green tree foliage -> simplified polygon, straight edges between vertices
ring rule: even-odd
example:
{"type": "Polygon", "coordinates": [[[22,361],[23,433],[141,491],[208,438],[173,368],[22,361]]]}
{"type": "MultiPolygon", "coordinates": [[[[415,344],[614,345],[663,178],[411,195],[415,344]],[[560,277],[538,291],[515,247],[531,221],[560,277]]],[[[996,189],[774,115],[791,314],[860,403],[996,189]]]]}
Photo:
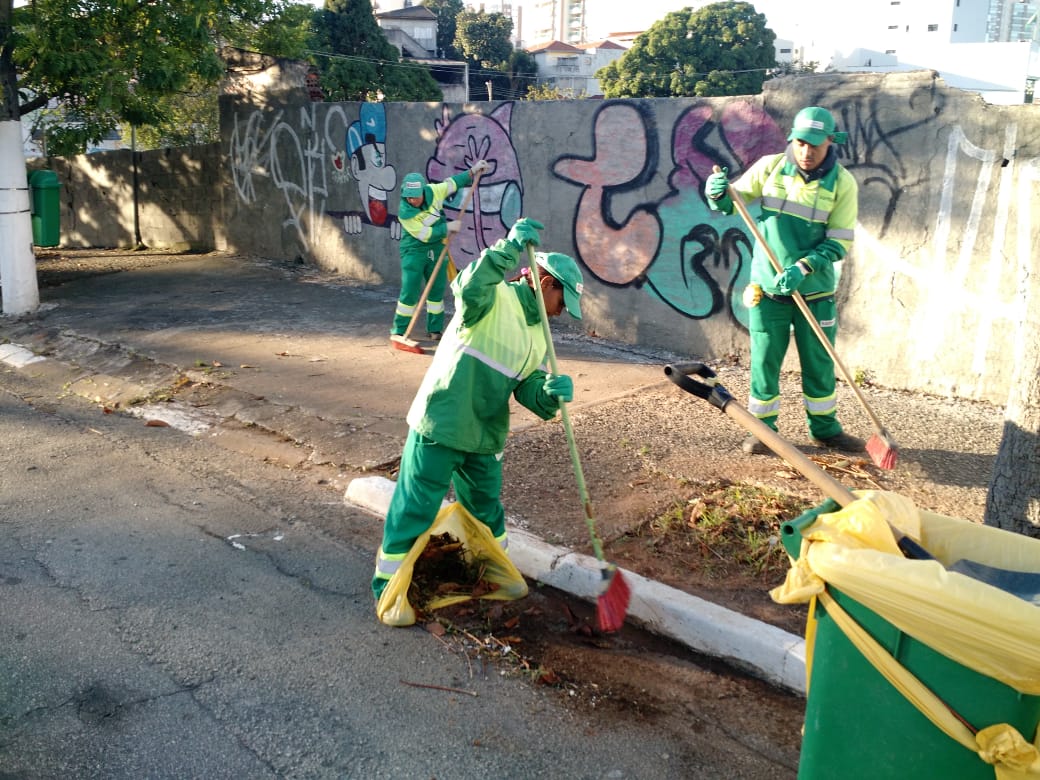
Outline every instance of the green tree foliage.
{"type": "Polygon", "coordinates": [[[427,8],[437,15],[438,29],[436,41],[439,56],[455,60],[460,59],[462,55],[455,45],[455,39],[457,27],[457,18],[464,10],[463,0],[422,0],[421,5],[427,8]]]}
{"type": "Polygon", "coordinates": [[[513,28],[512,19],[500,13],[487,13],[483,11],[465,11],[457,17],[455,46],[470,63],[470,100],[487,100],[487,81],[492,82],[492,95],[497,98],[517,97],[521,93],[513,90],[510,82],[515,75],[512,67],[527,68],[533,65],[533,57],[529,66],[522,57],[513,57],[514,49],[511,39],[513,28]]]}
{"type": "Polygon", "coordinates": [[[397,49],[390,44],[375,19],[370,0],[327,0],[317,20],[317,64],[321,72],[321,82],[327,98],[332,101],[362,101],[383,99],[395,101],[438,101],[443,97],[440,88],[425,67],[414,63],[401,62],[397,49]]]}
{"type": "Polygon", "coordinates": [[[498,67],[482,73],[483,81],[492,80],[492,93],[495,100],[521,99],[526,95],[528,88],[536,81],[537,64],[532,54],[519,49],[513,49],[505,62],[498,67]]]}
{"type": "Polygon", "coordinates": [[[803,62],[799,61],[790,62],[778,63],[772,73],[772,77],[808,75],[816,73],[820,64],[816,61],[803,62]]]}
{"type": "Polygon", "coordinates": [[[6,90],[0,117],[16,118],[60,98],[71,120],[53,128],[48,137],[50,153],[77,153],[123,123],[139,126],[159,125],[168,117],[162,99],[187,89],[191,83],[215,83],[225,71],[218,54],[218,42],[233,39],[237,27],[262,25],[276,5],[269,0],[171,0],[161,3],[137,3],[124,0],[39,0],[15,9],[11,0],[0,0],[0,21],[10,19],[9,33],[4,36],[0,56],[0,82],[17,84],[17,94],[6,90]]]}
{"type": "Polygon", "coordinates": [[[607,98],[744,95],[759,93],[769,70],[775,67],[774,34],[766,25],[766,19],[749,2],[717,2],[694,10],[688,8],[668,14],[637,39],[629,52],[596,73],[607,98]]]}
{"type": "Polygon", "coordinates": [[[509,17],[497,12],[493,13],[465,11],[457,17],[455,45],[465,57],[482,68],[497,68],[507,61],[513,49],[511,38],[513,28],[512,21],[509,17]]]}
{"type": "Polygon", "coordinates": [[[535,101],[540,100],[561,100],[570,99],[574,96],[567,95],[560,91],[559,88],[546,82],[541,84],[529,85],[523,99],[535,101]]]}

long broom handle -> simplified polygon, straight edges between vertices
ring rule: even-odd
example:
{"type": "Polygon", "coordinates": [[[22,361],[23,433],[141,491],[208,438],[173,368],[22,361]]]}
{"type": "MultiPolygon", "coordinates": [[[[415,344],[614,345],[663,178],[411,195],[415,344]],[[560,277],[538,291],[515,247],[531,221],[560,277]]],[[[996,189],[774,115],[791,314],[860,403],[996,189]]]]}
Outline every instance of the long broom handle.
{"type": "MultiPolygon", "coordinates": [[[[885,429],[836,352],[834,347],[809,309],[802,295],[797,290],[792,292],[791,296],[832,360],[839,369],[845,381],[852,389],[857,399],[870,419],[876,431],[881,434],[885,429]]],[[[726,188],[734,205],[745,223],[765,252],[777,273],[782,273],[784,269],[773,251],[763,238],[740,195],[730,183],[726,188]]],[[[718,166],[714,166],[713,172],[722,172],[718,166]]]]}
{"type": "MultiPolygon", "coordinates": [[[[715,372],[698,363],[665,366],[664,372],[672,381],[690,393],[707,400],[765,444],[821,490],[826,495],[844,508],[857,499],[853,493],[775,431],[740,405],[724,387],[717,382],[715,372]],[[691,374],[699,376],[701,381],[689,379],[691,374]]],[[[907,557],[917,559],[929,559],[935,557],[886,518],[889,527],[899,547],[907,557]]]]}
{"type": "MultiPolygon", "coordinates": [[[[576,480],[594,553],[598,560],[604,561],[604,554],[601,542],[596,534],[591,503],[584,476],[566,402],[559,398],[559,409],[567,440],[576,480]]],[[[552,374],[558,375],[558,367],[541,286],[541,279],[533,247],[529,242],[527,246],[528,259],[532,277],[534,290],[538,304],[540,319],[547,350],[547,358],[552,374]]]]}
{"type": "MultiPolygon", "coordinates": [[[[425,287],[416,305],[411,319],[402,339],[407,341],[418,319],[419,314],[429,294],[436,279],[441,266],[447,254],[454,233],[449,233],[445,240],[444,246],[425,287]]],[[[460,214],[463,216],[478,185],[482,172],[474,176],[469,189],[460,207],[460,214]]]]}

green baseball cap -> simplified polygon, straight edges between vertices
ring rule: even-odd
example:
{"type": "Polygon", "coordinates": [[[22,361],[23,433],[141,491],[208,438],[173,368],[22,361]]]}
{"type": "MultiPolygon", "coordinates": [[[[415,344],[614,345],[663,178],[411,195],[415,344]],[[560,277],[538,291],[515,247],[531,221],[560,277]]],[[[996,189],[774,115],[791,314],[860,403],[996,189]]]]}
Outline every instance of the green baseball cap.
{"type": "Polygon", "coordinates": [[[561,253],[539,253],[535,254],[537,263],[563,285],[565,307],[570,315],[576,319],[581,319],[580,299],[584,289],[582,274],[575,261],[570,257],[561,253]]]}
{"type": "Polygon", "coordinates": [[[819,145],[828,138],[832,138],[835,143],[842,144],[847,141],[847,132],[836,132],[835,120],[829,111],[821,107],[807,107],[798,112],[793,122],[787,141],[798,139],[815,146],[819,145]]]}
{"type": "Polygon", "coordinates": [[[417,197],[422,197],[424,188],[427,182],[424,176],[420,173],[416,172],[406,174],[402,181],[401,194],[402,198],[417,197]]]}

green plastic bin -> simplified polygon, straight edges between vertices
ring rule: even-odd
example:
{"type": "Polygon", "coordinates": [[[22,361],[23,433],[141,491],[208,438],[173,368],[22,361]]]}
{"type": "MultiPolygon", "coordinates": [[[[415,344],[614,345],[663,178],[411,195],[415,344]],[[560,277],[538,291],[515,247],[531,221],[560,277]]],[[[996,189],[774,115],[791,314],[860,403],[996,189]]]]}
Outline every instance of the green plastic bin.
{"type": "Polygon", "coordinates": [[[31,199],[31,216],[33,243],[38,246],[45,247],[57,246],[60,241],[60,200],[59,196],[60,184],[57,174],[50,170],[36,170],[29,176],[29,183],[31,199]]]}
{"type": "MultiPolygon", "coordinates": [[[[912,778],[916,780],[994,780],[994,768],[935,727],[911,702],[892,686],[856,648],[818,602],[815,611],[817,627],[798,774],[798,779],[882,780],[912,778]]],[[[847,613],[906,668],[976,729],[998,723],[1009,723],[1030,740],[1040,722],[1040,696],[1024,695],[999,681],[961,665],[897,629],[884,618],[829,584],[828,591],[847,613]]],[[[798,559],[803,529],[809,527],[819,514],[837,511],[839,506],[830,499],[782,527],[782,540],[789,555],[798,559]]]]}

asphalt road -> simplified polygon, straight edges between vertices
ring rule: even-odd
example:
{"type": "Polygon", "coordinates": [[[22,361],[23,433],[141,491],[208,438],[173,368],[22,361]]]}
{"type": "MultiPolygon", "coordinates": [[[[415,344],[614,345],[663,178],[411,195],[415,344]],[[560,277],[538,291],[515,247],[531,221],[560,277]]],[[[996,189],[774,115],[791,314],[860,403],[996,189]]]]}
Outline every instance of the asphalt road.
{"type": "Polygon", "coordinates": [[[503,666],[477,664],[421,629],[390,629],[375,622],[368,588],[372,549],[351,543],[348,530],[372,523],[314,486],[314,476],[240,454],[169,427],[152,427],[124,414],[103,414],[73,394],[54,394],[25,372],[7,368],[0,375],[0,775],[6,778],[173,778],[200,777],[531,778],[792,777],[791,758],[739,740],[741,723],[710,725],[695,713],[677,713],[698,728],[662,729],[651,721],[571,708],[559,690],[535,686],[503,666]],[[345,531],[334,536],[319,529],[331,524],[345,531]]]}

